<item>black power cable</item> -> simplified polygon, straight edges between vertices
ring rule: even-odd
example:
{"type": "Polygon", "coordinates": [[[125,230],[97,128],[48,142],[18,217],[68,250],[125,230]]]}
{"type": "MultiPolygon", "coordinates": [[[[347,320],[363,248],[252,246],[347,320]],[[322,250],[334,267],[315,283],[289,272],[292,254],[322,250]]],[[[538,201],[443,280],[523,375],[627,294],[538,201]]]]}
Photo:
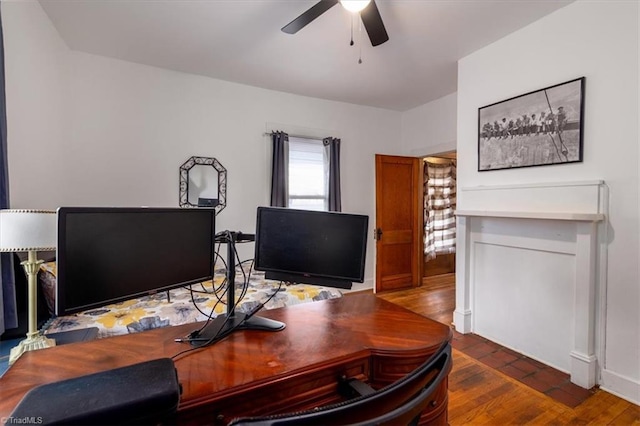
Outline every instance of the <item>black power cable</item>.
{"type": "MultiPolygon", "coordinates": [[[[233,303],[233,307],[227,311],[228,313],[223,323],[216,333],[216,334],[200,345],[188,349],[180,352],[171,358],[175,359],[182,355],[204,347],[206,347],[241,327],[248,319],[252,317],[269,302],[281,289],[283,284],[281,281],[278,288],[268,297],[266,301],[251,309],[240,322],[233,327],[227,330],[225,328],[228,322],[232,317],[240,303],[246,295],[249,285],[253,268],[253,259],[249,259],[241,261],[235,244],[234,237],[229,230],[216,234],[216,237],[224,235],[228,244],[230,244],[227,249],[232,250],[243,275],[243,283],[240,295],[233,303]],[[250,262],[248,274],[245,270],[244,263],[250,262]],[[223,337],[220,335],[223,330],[225,330],[223,337]]],[[[192,301],[197,310],[208,318],[204,325],[198,330],[192,333],[184,339],[177,339],[177,341],[191,342],[195,340],[193,337],[198,335],[210,323],[214,311],[218,304],[217,302],[209,315],[203,312],[197,305],[193,297],[193,293],[199,291],[190,289],[191,293],[192,301]]],[[[236,284],[227,282],[223,297],[228,294],[228,286],[236,284]]],[[[219,252],[220,244],[216,253],[216,258],[220,257],[219,252]]],[[[217,297],[217,292],[214,284],[214,292],[217,297]]],[[[225,302],[218,297],[220,303],[225,302]]],[[[226,269],[230,266],[225,263],[226,269]]]]}

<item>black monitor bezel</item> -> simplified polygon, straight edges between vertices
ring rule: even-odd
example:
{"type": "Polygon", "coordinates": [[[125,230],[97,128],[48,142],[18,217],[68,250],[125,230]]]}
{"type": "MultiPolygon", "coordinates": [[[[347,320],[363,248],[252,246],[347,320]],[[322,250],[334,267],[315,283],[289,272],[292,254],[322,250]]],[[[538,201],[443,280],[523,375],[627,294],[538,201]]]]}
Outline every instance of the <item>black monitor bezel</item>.
{"type": "Polygon", "coordinates": [[[257,212],[254,263],[254,269],[266,272],[267,277],[272,276],[285,281],[306,283],[318,285],[322,285],[349,289],[352,282],[364,283],[366,267],[366,257],[368,234],[368,224],[369,218],[367,215],[339,212],[334,212],[307,210],[278,207],[258,207],[257,212]],[[261,264],[260,253],[259,254],[260,242],[261,216],[263,211],[277,211],[283,214],[324,215],[328,214],[358,217],[362,219],[362,232],[364,237],[362,241],[361,251],[362,255],[359,260],[360,264],[360,275],[357,277],[350,277],[327,274],[304,273],[299,271],[284,270],[279,268],[265,267],[261,264]],[[301,281],[296,281],[296,277],[301,278],[301,281]],[[281,277],[289,277],[289,279],[279,278],[281,277]]]}
{"type": "Polygon", "coordinates": [[[57,228],[56,267],[55,306],[55,314],[59,316],[68,315],[152,294],[214,279],[214,267],[213,258],[215,250],[215,209],[203,209],[151,207],[58,207],[57,212],[57,228]],[[211,257],[210,270],[208,275],[183,282],[152,288],[148,290],[139,292],[133,292],[127,295],[81,306],[71,307],[66,307],[66,300],[64,292],[61,288],[60,282],[64,283],[66,279],[66,260],[64,250],[61,251],[61,247],[66,247],[66,228],[67,214],[88,213],[132,213],[137,214],[171,212],[186,212],[184,213],[209,211],[212,219],[211,226],[211,257]]]}

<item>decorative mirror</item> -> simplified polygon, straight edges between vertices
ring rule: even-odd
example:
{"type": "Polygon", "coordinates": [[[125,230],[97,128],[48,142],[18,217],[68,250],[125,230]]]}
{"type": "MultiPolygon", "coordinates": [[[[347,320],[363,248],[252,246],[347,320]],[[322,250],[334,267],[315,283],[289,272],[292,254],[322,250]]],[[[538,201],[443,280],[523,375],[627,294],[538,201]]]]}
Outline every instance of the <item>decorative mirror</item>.
{"type": "Polygon", "coordinates": [[[179,203],[180,207],[214,207],[217,215],[220,211],[226,207],[226,192],[227,170],[220,163],[217,159],[209,157],[199,157],[193,156],[180,166],[179,173],[180,180],[179,189],[179,203]]]}

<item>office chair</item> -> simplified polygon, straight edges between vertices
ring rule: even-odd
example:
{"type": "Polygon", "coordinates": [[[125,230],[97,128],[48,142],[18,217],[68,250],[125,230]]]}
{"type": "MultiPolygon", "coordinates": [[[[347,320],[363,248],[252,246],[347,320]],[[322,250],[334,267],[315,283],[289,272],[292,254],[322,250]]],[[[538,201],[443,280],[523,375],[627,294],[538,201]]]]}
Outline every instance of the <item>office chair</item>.
{"type": "Polygon", "coordinates": [[[417,425],[421,414],[429,405],[434,406],[439,386],[447,376],[452,367],[451,345],[446,341],[432,357],[412,372],[397,381],[378,390],[374,390],[358,380],[350,386],[362,395],[346,401],[306,411],[259,417],[250,417],[234,419],[228,426],[278,426],[301,425],[400,425],[417,425]]]}

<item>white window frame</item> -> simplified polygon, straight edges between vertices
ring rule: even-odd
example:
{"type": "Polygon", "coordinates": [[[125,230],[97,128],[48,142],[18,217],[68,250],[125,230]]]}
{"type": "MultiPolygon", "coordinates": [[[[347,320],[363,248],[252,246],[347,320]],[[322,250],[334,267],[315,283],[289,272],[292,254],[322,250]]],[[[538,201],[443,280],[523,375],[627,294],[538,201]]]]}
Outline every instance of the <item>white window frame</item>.
{"type": "Polygon", "coordinates": [[[295,200],[318,200],[322,202],[322,207],[321,211],[329,211],[328,181],[329,169],[329,156],[325,147],[322,139],[294,137],[290,135],[289,139],[288,168],[287,173],[289,181],[288,182],[289,192],[286,206],[301,209],[320,210],[316,208],[307,208],[303,205],[295,205],[295,200]],[[301,178],[292,173],[292,164],[295,168],[296,163],[295,158],[296,153],[302,153],[304,149],[294,149],[297,147],[303,147],[306,145],[313,148],[309,151],[319,151],[322,156],[322,174],[316,173],[318,179],[322,179],[323,193],[322,195],[315,194],[310,192],[306,194],[298,190],[296,194],[292,194],[292,179],[301,178]]]}

